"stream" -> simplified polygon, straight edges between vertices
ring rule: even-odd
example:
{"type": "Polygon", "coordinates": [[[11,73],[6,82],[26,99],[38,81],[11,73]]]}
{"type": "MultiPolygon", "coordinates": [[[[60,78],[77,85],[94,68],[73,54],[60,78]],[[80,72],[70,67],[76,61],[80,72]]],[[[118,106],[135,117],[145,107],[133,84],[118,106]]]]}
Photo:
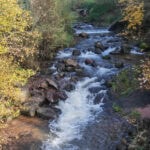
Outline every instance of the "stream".
{"type": "MultiPolygon", "coordinates": [[[[111,32],[109,32],[107,28],[97,28],[90,25],[84,24],[80,23],[82,24],[77,24],[74,28],[76,36],[80,34],[84,33],[88,34],[88,38],[82,38],[74,47],[70,48],[66,48],[58,53],[53,63],[49,69],[53,71],[53,76],[56,76],[60,74],[59,67],[60,69],[60,63],[69,58],[75,60],[78,64],[81,67],[75,71],[68,71],[63,78],[67,81],[74,77],[79,78],[75,83],[74,81],[75,86],[72,91],[66,91],[68,98],[64,101],[60,101],[56,107],[60,109],[61,113],[58,118],[54,120],[49,122],[49,136],[47,140],[43,142],[42,149],[45,150],[117,150],[121,142],[124,137],[128,137],[128,133],[131,127],[127,122],[118,115],[113,112],[112,108],[113,98],[110,93],[109,89],[106,85],[106,83],[110,78],[118,73],[123,68],[117,68],[114,64],[120,61],[124,63],[124,68],[130,66],[132,62],[127,62],[131,59],[122,58],[116,55],[111,55],[111,59],[105,59],[102,57],[110,56],[110,54],[114,52],[120,48],[123,41],[120,37],[111,32]],[[95,42],[99,42],[103,44],[104,50],[100,52],[99,48],[95,48],[95,42]],[[74,55],[72,54],[75,49],[80,54],[74,55]]],[[[133,47],[132,54],[127,55],[127,58],[133,55],[137,55],[134,57],[139,57],[140,54],[136,48],[133,47]]]]}

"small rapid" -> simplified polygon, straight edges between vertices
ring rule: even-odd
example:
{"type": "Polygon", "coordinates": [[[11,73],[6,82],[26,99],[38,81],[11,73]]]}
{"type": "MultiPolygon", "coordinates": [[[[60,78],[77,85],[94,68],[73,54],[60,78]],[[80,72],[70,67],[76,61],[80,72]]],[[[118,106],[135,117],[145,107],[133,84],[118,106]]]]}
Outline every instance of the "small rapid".
{"type": "Polygon", "coordinates": [[[93,104],[93,100],[95,96],[93,95],[89,92],[89,88],[97,86],[100,86],[100,82],[96,82],[96,78],[92,78],[86,78],[82,81],[78,82],[75,90],[69,93],[67,93],[68,97],[68,98],[64,103],[63,101],[59,103],[58,107],[62,112],[58,119],[59,120],[55,120],[49,124],[50,130],[51,133],[57,137],[53,137],[53,139],[50,139],[45,142],[43,146],[43,149],[48,150],[64,150],[68,149],[75,150],[76,146],[69,144],[69,142],[75,139],[81,139],[82,137],[81,131],[82,131],[88,122],[94,120],[94,116],[96,116],[96,113],[100,113],[102,111],[102,107],[103,103],[97,104],[98,105],[93,104]]]}

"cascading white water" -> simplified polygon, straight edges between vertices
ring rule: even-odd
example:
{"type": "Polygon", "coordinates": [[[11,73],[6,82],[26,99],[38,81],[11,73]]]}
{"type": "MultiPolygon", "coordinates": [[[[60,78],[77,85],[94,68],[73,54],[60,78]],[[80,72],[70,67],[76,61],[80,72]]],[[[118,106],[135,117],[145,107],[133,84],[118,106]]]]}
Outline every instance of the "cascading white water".
{"type": "Polygon", "coordinates": [[[75,90],[69,93],[67,93],[68,97],[68,98],[65,102],[61,101],[57,107],[61,109],[62,113],[57,120],[54,121],[49,124],[51,132],[53,135],[48,140],[44,142],[42,149],[45,150],[74,150],[77,148],[74,146],[69,144],[69,142],[75,139],[80,139],[82,136],[81,132],[82,128],[86,126],[86,124],[90,121],[96,117],[91,113],[94,112],[101,112],[103,103],[102,103],[95,105],[93,103],[94,95],[91,94],[88,89],[92,87],[96,87],[101,85],[101,83],[100,82],[96,82],[96,78],[85,78],[84,81],[80,81],[76,86],[75,90]]]}
{"type": "Polygon", "coordinates": [[[116,47],[111,48],[113,47],[109,47],[108,49],[103,52],[102,51],[102,56],[106,56],[110,54],[112,52],[116,50],[116,47]]]}
{"type": "Polygon", "coordinates": [[[76,34],[84,33],[84,32],[88,34],[106,34],[111,32],[107,29],[87,29],[83,30],[85,29],[78,30],[80,29],[76,30],[76,34]]]}

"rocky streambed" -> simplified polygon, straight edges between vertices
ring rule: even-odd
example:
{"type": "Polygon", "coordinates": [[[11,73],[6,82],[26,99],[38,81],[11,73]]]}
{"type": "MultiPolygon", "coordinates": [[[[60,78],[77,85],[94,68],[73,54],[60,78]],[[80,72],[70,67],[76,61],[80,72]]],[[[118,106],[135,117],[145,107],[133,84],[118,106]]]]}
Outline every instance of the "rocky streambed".
{"type": "MultiPolygon", "coordinates": [[[[30,97],[23,103],[22,114],[33,117],[38,117],[49,120],[49,129],[41,144],[38,143],[36,147],[29,146],[29,149],[58,150],[124,150],[128,147],[128,143],[130,140],[130,136],[135,133],[134,127],[128,123],[128,122],[113,111],[112,105],[115,100],[111,94],[107,83],[111,78],[120,72],[124,68],[132,67],[132,64],[136,64],[141,57],[142,53],[138,52],[138,49],[132,45],[127,44],[127,42],[120,37],[104,28],[97,28],[87,24],[79,23],[74,26],[75,34],[79,39],[79,41],[73,48],[66,48],[58,52],[56,57],[53,61],[49,63],[45,73],[40,73],[29,80],[28,88],[30,97]]],[[[7,149],[11,149],[8,146],[7,149]]],[[[22,147],[21,149],[26,149],[22,147]]]]}

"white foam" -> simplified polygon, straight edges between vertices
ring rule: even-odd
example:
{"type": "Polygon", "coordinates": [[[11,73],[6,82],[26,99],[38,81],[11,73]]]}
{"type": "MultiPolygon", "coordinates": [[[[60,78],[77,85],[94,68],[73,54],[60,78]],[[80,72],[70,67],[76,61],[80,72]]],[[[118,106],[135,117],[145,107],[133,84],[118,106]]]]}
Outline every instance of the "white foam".
{"type": "Polygon", "coordinates": [[[102,51],[102,56],[106,56],[110,54],[112,52],[116,50],[116,48],[114,47],[109,47],[108,49],[103,52],[102,51]]]}
{"type": "Polygon", "coordinates": [[[59,51],[57,55],[57,58],[66,58],[71,56],[73,54],[71,52],[59,51]]]}
{"type": "Polygon", "coordinates": [[[45,150],[69,150],[69,148],[65,148],[71,146],[70,150],[74,150],[76,149],[74,146],[68,145],[68,142],[73,140],[75,139],[79,139],[82,137],[81,132],[82,127],[85,127],[88,122],[89,121],[95,118],[92,114],[93,111],[96,111],[101,112],[102,110],[101,105],[103,104],[94,105],[93,102],[93,98],[88,89],[91,87],[98,86],[98,83],[100,87],[100,82],[95,82],[96,78],[85,78],[85,80],[81,82],[78,82],[78,83],[75,90],[69,93],[67,93],[68,97],[68,98],[65,102],[61,101],[58,107],[61,109],[62,113],[59,117],[59,119],[50,124],[50,129],[54,129],[50,131],[56,135],[56,138],[52,139],[49,138],[45,143],[44,141],[43,148],[45,150]]]}
{"type": "Polygon", "coordinates": [[[132,48],[130,53],[132,54],[139,55],[143,55],[145,53],[139,52],[139,48],[135,47],[133,49],[132,48]]]}
{"type": "Polygon", "coordinates": [[[98,67],[96,75],[99,76],[110,75],[114,74],[116,70],[114,69],[116,68],[110,68],[112,69],[102,67],[98,67]]]}
{"type": "Polygon", "coordinates": [[[111,32],[107,29],[88,29],[90,30],[86,29],[85,30],[83,29],[79,29],[81,30],[76,30],[76,34],[84,33],[91,34],[102,34],[109,33],[111,32]]]}
{"type": "Polygon", "coordinates": [[[97,59],[95,58],[99,59],[100,58],[99,55],[95,54],[94,52],[88,51],[84,53],[82,52],[80,56],[78,57],[83,58],[92,58],[95,59],[93,58],[97,59]]]}

